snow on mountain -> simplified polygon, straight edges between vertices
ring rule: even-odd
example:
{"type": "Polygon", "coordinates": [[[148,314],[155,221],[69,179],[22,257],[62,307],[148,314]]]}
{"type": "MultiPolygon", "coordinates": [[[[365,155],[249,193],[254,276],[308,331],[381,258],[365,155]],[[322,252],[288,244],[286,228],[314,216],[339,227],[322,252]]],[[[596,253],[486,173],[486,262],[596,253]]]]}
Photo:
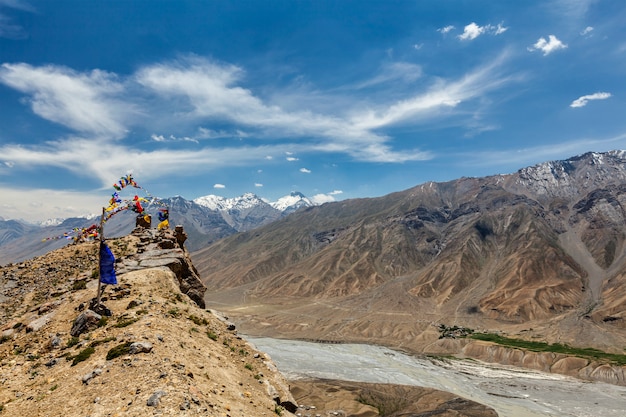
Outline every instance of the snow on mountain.
{"type": "Polygon", "coordinates": [[[279,198],[277,201],[268,203],[273,207],[278,210],[282,212],[289,211],[294,211],[302,207],[308,207],[316,205],[312,201],[305,196],[299,192],[291,192],[290,195],[279,198]]]}
{"type": "Polygon", "coordinates": [[[214,195],[209,195],[197,198],[192,200],[197,204],[208,208],[212,210],[222,211],[237,210],[243,210],[252,208],[259,205],[268,204],[272,207],[282,212],[291,212],[302,207],[306,207],[315,205],[312,201],[299,192],[293,192],[289,195],[283,197],[274,202],[267,203],[262,199],[253,193],[246,193],[241,196],[232,198],[226,198],[214,195]]]}
{"type": "Polygon", "coordinates": [[[63,223],[65,219],[63,218],[51,218],[44,221],[38,222],[37,225],[44,227],[53,226],[57,226],[63,223]]]}
{"type": "Polygon", "coordinates": [[[193,200],[196,204],[206,207],[210,209],[219,211],[223,210],[227,210],[228,203],[226,198],[220,196],[212,195],[208,195],[206,196],[200,197],[193,200]]]}

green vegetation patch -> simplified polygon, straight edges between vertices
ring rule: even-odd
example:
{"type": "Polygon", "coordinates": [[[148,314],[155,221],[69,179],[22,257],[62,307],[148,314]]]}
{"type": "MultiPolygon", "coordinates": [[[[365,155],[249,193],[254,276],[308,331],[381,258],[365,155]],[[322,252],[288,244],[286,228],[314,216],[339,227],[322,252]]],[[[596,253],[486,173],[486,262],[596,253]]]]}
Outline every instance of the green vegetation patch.
{"type": "Polygon", "coordinates": [[[116,324],[112,326],[116,328],[121,328],[126,327],[138,321],[141,318],[137,317],[129,318],[129,317],[125,315],[121,315],[118,320],[116,324]]]}
{"type": "Polygon", "coordinates": [[[557,343],[551,344],[544,342],[530,341],[510,338],[494,334],[484,333],[472,333],[469,337],[473,339],[486,341],[509,347],[524,349],[536,352],[549,352],[594,359],[603,362],[608,362],[620,365],[626,365],[626,355],[607,353],[597,349],[591,348],[577,348],[562,344],[557,343]]]}
{"type": "Polygon", "coordinates": [[[74,366],[79,363],[88,359],[95,351],[96,350],[92,347],[87,347],[81,351],[75,356],[72,359],[72,366],[74,366]]]}
{"type": "Polygon", "coordinates": [[[92,347],[94,348],[102,344],[112,341],[116,340],[116,337],[112,336],[110,337],[106,337],[106,338],[93,341],[90,343],[90,347],[92,347]]]}
{"type": "Polygon", "coordinates": [[[132,342],[126,342],[116,346],[109,350],[106,356],[106,360],[111,360],[120,356],[125,355],[129,353],[132,342]]]}
{"type": "Polygon", "coordinates": [[[85,289],[86,289],[86,280],[82,279],[83,280],[78,280],[74,281],[71,287],[71,290],[74,291],[85,289]]]}
{"type": "Polygon", "coordinates": [[[187,318],[190,320],[195,324],[199,326],[206,325],[210,324],[209,323],[205,318],[200,318],[194,315],[191,315],[187,318]]]}

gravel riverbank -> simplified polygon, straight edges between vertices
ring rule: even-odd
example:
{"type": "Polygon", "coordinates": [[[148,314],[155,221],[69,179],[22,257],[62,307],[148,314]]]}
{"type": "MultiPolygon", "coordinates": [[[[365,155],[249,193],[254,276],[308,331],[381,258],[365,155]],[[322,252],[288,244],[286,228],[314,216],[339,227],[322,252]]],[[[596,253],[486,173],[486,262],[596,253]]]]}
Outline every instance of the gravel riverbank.
{"type": "Polygon", "coordinates": [[[499,366],[472,361],[422,358],[411,356],[382,347],[362,344],[321,344],[308,342],[267,338],[245,337],[260,350],[269,354],[287,379],[317,378],[364,382],[421,386],[446,391],[491,407],[497,411],[500,417],[598,417],[623,417],[626,409],[626,387],[600,383],[587,382],[570,377],[517,368],[499,366]]]}

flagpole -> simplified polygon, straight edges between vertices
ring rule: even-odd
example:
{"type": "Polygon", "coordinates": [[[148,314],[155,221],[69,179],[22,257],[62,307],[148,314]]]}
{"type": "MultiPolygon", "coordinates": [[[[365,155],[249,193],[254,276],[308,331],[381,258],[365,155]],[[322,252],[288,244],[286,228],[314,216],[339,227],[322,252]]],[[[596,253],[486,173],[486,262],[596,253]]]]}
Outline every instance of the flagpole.
{"type": "Polygon", "coordinates": [[[100,306],[101,296],[101,281],[102,281],[100,264],[101,266],[101,247],[104,241],[103,231],[103,227],[105,214],[105,209],[103,206],[102,211],[102,216],[101,216],[99,233],[100,241],[100,246],[98,250],[98,280],[97,295],[97,299],[96,306],[100,306]]]}

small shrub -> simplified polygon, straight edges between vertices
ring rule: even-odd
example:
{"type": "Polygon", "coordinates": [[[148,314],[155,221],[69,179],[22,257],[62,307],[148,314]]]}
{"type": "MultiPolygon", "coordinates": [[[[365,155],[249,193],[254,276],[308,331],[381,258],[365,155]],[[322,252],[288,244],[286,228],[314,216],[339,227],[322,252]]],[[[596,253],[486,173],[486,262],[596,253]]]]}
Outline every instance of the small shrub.
{"type": "Polygon", "coordinates": [[[121,317],[118,321],[113,327],[117,328],[121,328],[126,327],[138,321],[140,319],[138,318],[133,318],[121,317]]]}
{"type": "Polygon", "coordinates": [[[107,325],[108,321],[108,317],[104,316],[102,316],[98,322],[97,327],[105,327],[107,325]]]}
{"type": "Polygon", "coordinates": [[[246,365],[245,363],[245,368],[251,371],[253,370],[253,366],[251,364],[247,363],[246,365]]]}
{"type": "Polygon", "coordinates": [[[77,280],[73,282],[71,289],[73,291],[81,290],[86,288],[86,280],[77,280]]]}
{"type": "Polygon", "coordinates": [[[78,344],[80,340],[78,337],[74,336],[70,338],[67,343],[67,347],[70,348],[78,344]]]}
{"type": "Polygon", "coordinates": [[[216,341],[218,340],[218,335],[211,331],[209,331],[208,330],[207,335],[211,340],[216,341]]]}
{"type": "Polygon", "coordinates": [[[190,320],[194,322],[194,324],[199,325],[197,326],[207,325],[209,322],[204,318],[200,318],[194,315],[191,315],[187,318],[190,320]]]}
{"type": "Polygon", "coordinates": [[[96,340],[90,343],[89,347],[90,346],[94,348],[102,344],[112,341],[116,340],[116,337],[111,336],[103,339],[96,340]]]}
{"type": "Polygon", "coordinates": [[[96,350],[92,347],[87,347],[80,352],[75,356],[73,358],[72,365],[70,366],[74,366],[79,363],[88,359],[95,351],[96,350]]]}
{"type": "Polygon", "coordinates": [[[106,360],[111,360],[120,356],[128,354],[130,349],[130,344],[131,346],[132,342],[126,342],[116,346],[109,350],[106,356],[106,360]]]}

